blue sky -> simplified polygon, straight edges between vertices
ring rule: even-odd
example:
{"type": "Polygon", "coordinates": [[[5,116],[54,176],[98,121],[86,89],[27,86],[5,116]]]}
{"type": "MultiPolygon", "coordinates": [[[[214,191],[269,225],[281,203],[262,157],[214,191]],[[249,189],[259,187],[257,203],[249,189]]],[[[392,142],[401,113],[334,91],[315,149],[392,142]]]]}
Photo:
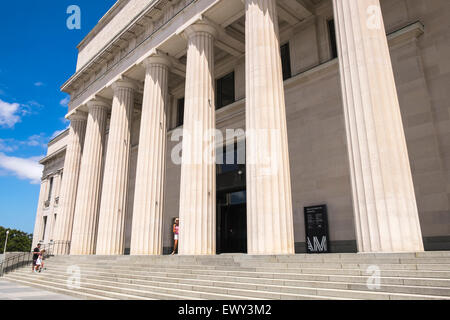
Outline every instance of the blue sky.
{"type": "Polygon", "coordinates": [[[39,180],[42,170],[38,162],[46,153],[46,144],[53,136],[68,126],[64,118],[67,112],[67,94],[60,92],[60,87],[75,71],[77,55],[76,46],[115,2],[115,0],[46,0],[40,1],[27,0],[23,1],[0,1],[0,27],[1,39],[0,62],[0,226],[19,229],[32,234],[33,230],[39,192],[39,180]],[[65,24],[70,15],[66,13],[69,5],[78,5],[81,10],[81,30],[69,30],[65,24]]]}

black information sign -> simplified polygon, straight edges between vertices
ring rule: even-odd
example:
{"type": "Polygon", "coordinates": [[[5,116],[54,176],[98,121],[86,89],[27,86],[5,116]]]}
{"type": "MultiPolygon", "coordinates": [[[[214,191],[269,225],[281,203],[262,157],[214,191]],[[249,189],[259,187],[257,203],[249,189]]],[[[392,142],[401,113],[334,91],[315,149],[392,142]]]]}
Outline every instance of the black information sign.
{"type": "Polygon", "coordinates": [[[306,207],[304,208],[305,218],[306,243],[307,253],[329,253],[329,235],[328,230],[327,205],[319,205],[321,206],[306,207]]]}

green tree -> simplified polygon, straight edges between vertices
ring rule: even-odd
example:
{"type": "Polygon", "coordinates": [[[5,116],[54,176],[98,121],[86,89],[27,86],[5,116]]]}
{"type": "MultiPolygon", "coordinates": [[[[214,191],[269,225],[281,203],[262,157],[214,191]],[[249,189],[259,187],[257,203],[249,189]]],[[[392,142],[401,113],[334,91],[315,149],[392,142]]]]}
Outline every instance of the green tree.
{"type": "Polygon", "coordinates": [[[6,231],[9,230],[8,242],[6,252],[28,252],[31,250],[32,240],[33,235],[24,232],[19,230],[11,229],[7,229],[1,226],[0,227],[0,253],[3,253],[6,236],[6,231]]]}

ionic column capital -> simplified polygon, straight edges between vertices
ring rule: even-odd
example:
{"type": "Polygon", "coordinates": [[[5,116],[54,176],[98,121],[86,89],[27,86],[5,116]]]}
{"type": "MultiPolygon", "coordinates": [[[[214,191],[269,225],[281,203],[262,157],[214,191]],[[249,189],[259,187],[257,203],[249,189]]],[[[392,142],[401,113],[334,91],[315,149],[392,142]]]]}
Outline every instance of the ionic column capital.
{"type": "Polygon", "coordinates": [[[75,121],[86,121],[87,119],[87,113],[78,111],[74,113],[67,116],[67,119],[72,122],[75,121]]]}
{"type": "Polygon", "coordinates": [[[214,38],[217,38],[218,31],[217,30],[213,25],[204,20],[199,20],[185,29],[182,35],[187,39],[197,35],[199,33],[206,33],[210,35],[214,38]]]}
{"type": "Polygon", "coordinates": [[[157,65],[161,65],[170,68],[172,67],[172,63],[170,58],[166,55],[158,52],[158,53],[153,54],[145,59],[142,63],[143,66],[147,69],[151,67],[157,65]]]}
{"type": "Polygon", "coordinates": [[[87,104],[89,111],[94,110],[103,109],[107,109],[111,108],[111,104],[109,104],[105,101],[104,101],[97,99],[91,99],[87,104]]]}
{"type": "Polygon", "coordinates": [[[119,90],[120,89],[130,89],[134,91],[137,91],[138,87],[137,83],[134,81],[128,79],[122,78],[112,84],[111,88],[115,91],[119,90]]]}

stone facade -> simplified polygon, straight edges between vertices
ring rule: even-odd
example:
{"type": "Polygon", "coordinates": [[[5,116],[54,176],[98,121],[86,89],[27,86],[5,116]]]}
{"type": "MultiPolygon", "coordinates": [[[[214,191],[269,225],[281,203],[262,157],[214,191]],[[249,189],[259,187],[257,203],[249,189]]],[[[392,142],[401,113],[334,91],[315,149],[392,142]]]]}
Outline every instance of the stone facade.
{"type": "MultiPolygon", "coordinates": [[[[182,217],[181,228],[189,225],[189,238],[180,238],[180,254],[214,254],[216,222],[215,174],[207,174],[207,164],[193,176],[194,169],[173,161],[173,154],[181,154],[177,128],[179,99],[186,97],[185,128],[192,128],[197,115],[204,114],[202,131],[215,126],[218,130],[263,128],[277,129],[282,135],[272,150],[247,138],[247,152],[276,154],[281,168],[269,183],[247,164],[247,203],[248,253],[289,253],[306,251],[303,207],[327,203],[331,252],[408,251],[450,249],[450,116],[449,111],[450,55],[450,3],[445,0],[332,0],[250,0],[146,1],[120,0],[106,15],[80,45],[77,72],[61,88],[72,96],[68,114],[90,114],[95,101],[100,102],[108,119],[97,131],[104,139],[96,140],[96,185],[78,185],[78,191],[95,188],[95,200],[87,192],[85,200],[74,203],[75,223],[79,206],[91,206],[92,221],[100,215],[102,226],[88,225],[92,249],[77,251],[71,254],[122,254],[158,254],[169,252],[173,242],[172,223],[175,217],[182,217]],[[198,81],[221,78],[234,71],[234,101],[211,114],[217,92],[207,95],[207,88],[215,86],[198,81]],[[277,47],[289,43],[291,76],[281,82],[281,63],[277,47]],[[148,58],[164,56],[163,68],[168,68],[168,79],[156,70],[149,71],[148,58]],[[126,98],[114,88],[124,81],[135,92],[126,98]],[[125,100],[134,105],[132,112],[119,111],[125,100]],[[349,26],[348,13],[361,19],[349,26]],[[204,38],[189,40],[195,30],[204,38]],[[200,24],[208,25],[208,32],[194,26],[200,24]],[[333,47],[333,25],[337,41],[333,47]],[[201,63],[213,59],[208,68],[201,63]],[[373,56],[373,49],[384,53],[373,56]],[[146,125],[141,128],[141,116],[146,125]],[[101,230],[101,242],[96,241],[101,230]],[[294,235],[289,235],[290,224],[294,235]]],[[[58,240],[49,233],[42,239],[43,219],[52,220],[44,207],[48,192],[48,173],[64,167],[64,139],[58,138],[49,145],[49,157],[43,160],[45,168],[36,222],[35,240],[58,240]]],[[[93,160],[83,160],[93,141],[88,141],[89,119],[80,170],[92,170],[93,160]]],[[[184,150],[201,148],[201,143],[183,141],[184,150]]]]}
{"type": "Polygon", "coordinates": [[[57,234],[56,228],[59,215],[61,211],[60,200],[60,192],[67,146],[69,138],[69,130],[66,130],[49,142],[47,156],[39,162],[44,166],[37,209],[35,226],[33,236],[33,249],[38,242],[47,243],[54,239],[57,234]]]}

